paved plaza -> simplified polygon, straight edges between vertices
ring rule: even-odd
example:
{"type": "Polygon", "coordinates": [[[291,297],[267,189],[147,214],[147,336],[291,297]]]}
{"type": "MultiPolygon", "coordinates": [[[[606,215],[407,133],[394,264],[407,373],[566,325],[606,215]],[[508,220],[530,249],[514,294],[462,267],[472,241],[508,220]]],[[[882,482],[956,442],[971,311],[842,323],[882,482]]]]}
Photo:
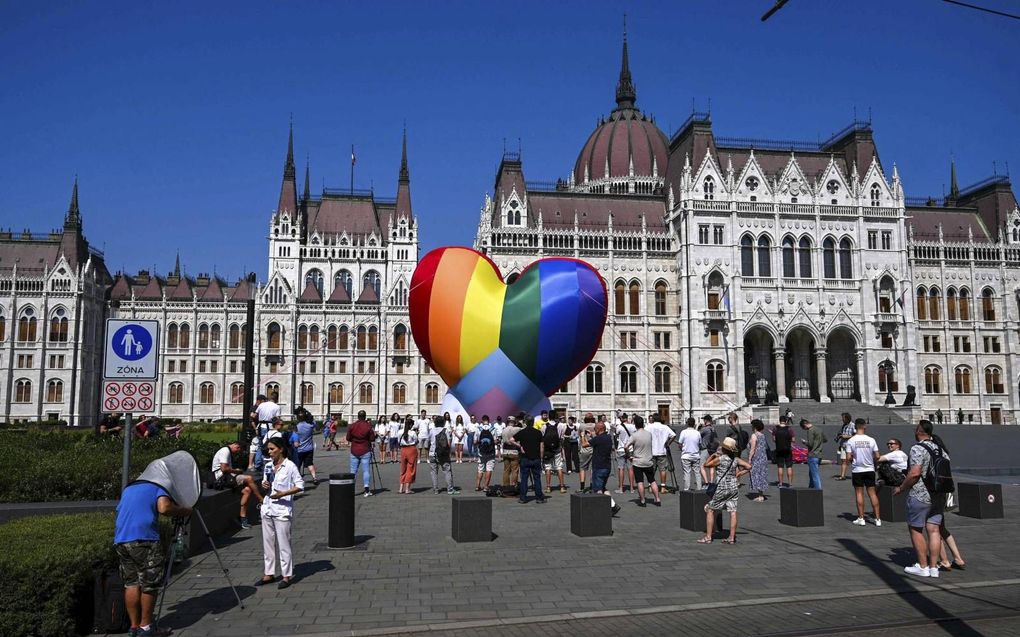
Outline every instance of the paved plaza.
{"type": "MultiPolygon", "coordinates": [[[[914,561],[905,524],[888,522],[882,528],[852,526],[853,492],[849,482],[831,480],[835,467],[825,467],[825,527],[797,528],[779,524],[779,492],[773,486],[765,504],[741,498],[738,544],[697,545],[698,533],[680,529],[677,495],[664,496],[662,508],[638,508],[632,495],[616,496],[623,509],[614,523],[614,536],[584,540],[569,533],[569,496],[554,491],[547,504],[519,504],[515,498],[493,501],[493,542],[457,544],[450,537],[451,505],[448,495],[433,495],[427,465],[421,463],[414,495],[397,495],[397,464],[379,467],[385,491],[356,501],[358,547],[343,552],[326,549],[328,484],[310,487],[297,503],[294,527],[295,585],[286,590],[252,586],[261,574],[261,531],[257,525],[221,542],[220,551],[246,607],[239,609],[211,551],[192,558],[178,571],[166,595],[162,624],[185,636],[269,634],[358,635],[430,632],[446,635],[663,635],[691,631],[704,635],[855,634],[884,635],[1017,635],[1020,612],[1020,557],[1017,553],[1020,488],[1004,480],[1005,520],[978,520],[951,514],[947,520],[969,565],[965,571],[945,572],[939,580],[910,578],[901,568],[914,561]]],[[[320,475],[347,469],[347,452],[316,452],[320,475]]],[[[464,494],[474,494],[475,464],[454,465],[456,482],[464,494]]],[[[806,467],[797,466],[796,484],[806,483],[806,467]]],[[[577,475],[569,475],[570,490],[577,489],[577,475]]]]}

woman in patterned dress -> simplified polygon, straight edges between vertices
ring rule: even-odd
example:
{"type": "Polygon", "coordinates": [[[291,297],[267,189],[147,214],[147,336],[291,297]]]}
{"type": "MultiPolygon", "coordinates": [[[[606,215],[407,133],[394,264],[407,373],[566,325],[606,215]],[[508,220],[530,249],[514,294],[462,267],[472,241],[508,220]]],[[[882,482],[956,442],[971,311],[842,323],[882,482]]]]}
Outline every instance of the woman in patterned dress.
{"type": "Polygon", "coordinates": [[[706,535],[696,542],[706,544],[713,542],[714,520],[716,511],[728,510],[730,515],[730,527],[729,536],[724,542],[731,545],[736,543],[738,487],[738,478],[750,471],[752,466],[739,457],[739,448],[736,439],[727,436],[718,451],[707,460],[706,467],[710,468],[715,467],[717,488],[711,500],[705,505],[706,517],[706,535]]]}
{"type": "Polygon", "coordinates": [[[753,431],[749,445],[748,459],[751,465],[750,480],[750,491],[758,495],[753,499],[758,502],[765,502],[765,492],[768,487],[768,463],[763,422],[759,419],[754,419],[751,424],[753,431]]]}

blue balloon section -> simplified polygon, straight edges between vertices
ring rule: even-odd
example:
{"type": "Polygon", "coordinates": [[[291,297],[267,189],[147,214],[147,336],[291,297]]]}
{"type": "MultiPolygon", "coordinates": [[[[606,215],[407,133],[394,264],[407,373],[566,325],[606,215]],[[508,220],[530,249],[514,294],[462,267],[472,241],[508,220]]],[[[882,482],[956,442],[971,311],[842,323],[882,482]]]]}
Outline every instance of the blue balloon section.
{"type": "Polygon", "coordinates": [[[149,332],[142,326],[135,324],[129,324],[121,327],[114,333],[112,341],[112,351],[120,358],[127,361],[135,361],[143,358],[148,355],[152,348],[152,338],[149,332]]]}

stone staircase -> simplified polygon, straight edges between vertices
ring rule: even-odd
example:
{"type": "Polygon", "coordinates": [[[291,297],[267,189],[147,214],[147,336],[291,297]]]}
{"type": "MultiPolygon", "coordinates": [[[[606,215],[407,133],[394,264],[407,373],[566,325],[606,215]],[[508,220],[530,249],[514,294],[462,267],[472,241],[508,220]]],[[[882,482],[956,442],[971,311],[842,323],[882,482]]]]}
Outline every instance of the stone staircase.
{"type": "Polygon", "coordinates": [[[861,417],[865,418],[870,424],[881,425],[888,424],[899,425],[910,424],[902,412],[882,406],[869,405],[852,400],[834,400],[830,403],[820,403],[813,400],[794,400],[789,403],[780,405],[779,413],[783,414],[788,406],[793,412],[796,420],[806,418],[815,424],[838,425],[841,421],[841,413],[848,412],[855,419],[861,417]]]}

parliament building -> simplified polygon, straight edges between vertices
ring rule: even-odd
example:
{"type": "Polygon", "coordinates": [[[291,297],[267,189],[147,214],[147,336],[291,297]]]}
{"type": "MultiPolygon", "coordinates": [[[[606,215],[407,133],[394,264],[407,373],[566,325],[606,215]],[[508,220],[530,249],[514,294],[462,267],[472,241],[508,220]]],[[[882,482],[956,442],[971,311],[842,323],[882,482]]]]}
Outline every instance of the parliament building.
{"type": "MultiPolygon", "coordinates": [[[[710,114],[695,112],[669,137],[639,108],[625,41],[614,104],[582,145],[568,175],[555,181],[527,181],[521,153],[504,152],[492,186],[481,207],[473,247],[489,256],[510,282],[537,257],[566,256],[590,262],[605,280],[610,305],[602,345],[589,366],[552,396],[553,405],[573,412],[650,411],[674,423],[689,413],[748,412],[756,404],[850,401],[880,406],[915,401],[925,412],[981,424],[1014,424],[1020,420],[1020,213],[1008,176],[996,175],[961,189],[954,164],[947,196],[908,197],[895,164],[883,164],[870,121],[855,121],[822,143],[717,136],[710,114]]],[[[310,190],[308,168],[299,191],[291,129],[278,204],[268,218],[268,272],[231,282],[209,274],[185,275],[178,264],[166,275],[109,273],[102,255],[85,238],[76,182],[62,228],[42,235],[29,231],[0,233],[0,421],[61,420],[88,427],[99,417],[105,318],[155,319],[162,326],[155,415],[189,421],[240,418],[245,391],[272,394],[287,411],[302,404],[316,414],[437,412],[447,387],[419,356],[409,330],[408,299],[411,276],[419,256],[420,221],[413,211],[405,133],[394,199],[352,189],[310,190]],[[244,387],[244,349],[247,330],[254,329],[255,388],[244,387]],[[247,325],[248,299],[255,300],[255,322],[247,325]]]]}

